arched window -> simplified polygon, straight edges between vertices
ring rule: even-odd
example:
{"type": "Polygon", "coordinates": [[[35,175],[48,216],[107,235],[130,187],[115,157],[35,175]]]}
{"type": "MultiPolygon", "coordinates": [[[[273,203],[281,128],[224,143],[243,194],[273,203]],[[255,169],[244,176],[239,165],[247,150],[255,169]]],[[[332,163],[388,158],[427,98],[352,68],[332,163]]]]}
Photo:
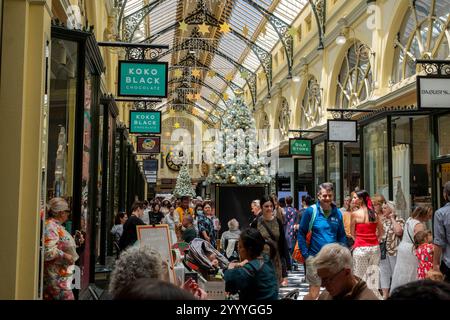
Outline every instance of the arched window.
{"type": "Polygon", "coordinates": [[[290,113],[289,106],[287,100],[283,97],[281,102],[281,106],[279,111],[278,122],[278,127],[280,131],[280,134],[282,139],[288,136],[290,124],[290,113]]]}
{"type": "Polygon", "coordinates": [[[356,41],[348,50],[344,58],[337,81],[336,107],[344,109],[354,108],[369,97],[372,91],[372,73],[370,60],[371,54],[371,49],[363,43],[356,41]]]}
{"type": "Polygon", "coordinates": [[[323,113],[322,111],[321,98],[321,90],[319,84],[317,80],[314,76],[310,76],[306,87],[302,102],[300,114],[300,128],[305,129],[313,127],[319,123],[323,113]]]}
{"type": "Polygon", "coordinates": [[[450,34],[448,31],[450,21],[449,17],[450,13],[448,9],[450,6],[450,0],[419,0],[412,1],[403,21],[400,31],[394,44],[396,48],[392,78],[393,83],[397,83],[416,74],[416,68],[415,59],[437,59],[444,60],[449,58],[449,51],[450,34]]]}
{"type": "Polygon", "coordinates": [[[270,139],[270,123],[269,118],[266,112],[264,112],[261,118],[260,130],[261,129],[266,130],[265,135],[266,143],[269,143],[270,139]]]}

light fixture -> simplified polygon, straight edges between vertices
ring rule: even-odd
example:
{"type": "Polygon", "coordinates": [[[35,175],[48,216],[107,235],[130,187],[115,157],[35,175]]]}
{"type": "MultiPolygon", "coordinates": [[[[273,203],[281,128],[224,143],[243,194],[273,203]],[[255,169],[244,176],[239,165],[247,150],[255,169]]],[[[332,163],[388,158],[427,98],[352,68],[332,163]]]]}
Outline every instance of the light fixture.
{"type": "Polygon", "coordinates": [[[295,82],[300,82],[301,78],[300,80],[300,76],[293,76],[292,81],[295,82]]]}
{"type": "Polygon", "coordinates": [[[137,30],[134,34],[133,38],[136,39],[140,39],[144,37],[144,33],[140,30],[137,30]]]}
{"type": "Polygon", "coordinates": [[[347,39],[344,33],[342,31],[337,38],[336,37],[336,41],[335,39],[337,45],[344,45],[346,43],[347,39]]]}

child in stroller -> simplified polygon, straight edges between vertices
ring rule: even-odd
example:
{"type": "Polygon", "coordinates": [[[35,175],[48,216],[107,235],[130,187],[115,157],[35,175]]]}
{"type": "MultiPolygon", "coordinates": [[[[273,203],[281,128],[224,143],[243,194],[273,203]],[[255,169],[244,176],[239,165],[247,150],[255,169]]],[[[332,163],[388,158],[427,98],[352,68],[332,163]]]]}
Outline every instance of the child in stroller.
{"type": "Polygon", "coordinates": [[[206,279],[219,273],[221,269],[227,268],[229,263],[225,256],[224,256],[217,250],[208,242],[200,238],[196,238],[190,242],[189,250],[185,256],[185,260],[184,263],[187,268],[198,272],[206,279]]]}

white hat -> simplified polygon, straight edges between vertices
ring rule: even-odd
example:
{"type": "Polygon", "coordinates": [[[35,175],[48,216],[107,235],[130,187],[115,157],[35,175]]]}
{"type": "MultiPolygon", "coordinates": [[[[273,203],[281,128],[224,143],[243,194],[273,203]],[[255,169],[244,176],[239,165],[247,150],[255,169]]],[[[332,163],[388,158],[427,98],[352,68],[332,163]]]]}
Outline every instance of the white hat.
{"type": "Polygon", "coordinates": [[[203,201],[202,197],[200,196],[199,195],[196,199],[200,201],[203,201]]]}

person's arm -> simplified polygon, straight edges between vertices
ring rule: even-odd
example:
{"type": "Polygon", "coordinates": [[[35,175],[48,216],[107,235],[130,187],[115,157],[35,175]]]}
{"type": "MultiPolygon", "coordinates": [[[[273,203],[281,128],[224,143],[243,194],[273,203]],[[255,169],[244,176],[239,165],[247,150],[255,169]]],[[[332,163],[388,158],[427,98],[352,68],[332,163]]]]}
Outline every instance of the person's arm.
{"type": "MultiPolygon", "coordinates": [[[[343,218],[342,214],[340,214],[339,217],[339,222],[337,232],[337,236],[336,238],[339,244],[340,243],[346,245],[347,245],[347,236],[345,230],[344,224],[343,222],[343,218]]],[[[337,213],[340,213],[340,211],[341,210],[337,209],[339,212],[337,213]]]]}
{"type": "Polygon", "coordinates": [[[377,221],[377,233],[378,241],[381,242],[384,235],[384,230],[383,225],[380,218],[378,218],[377,221]]]}
{"type": "Polygon", "coordinates": [[[298,239],[298,245],[305,260],[308,258],[309,254],[309,250],[306,243],[306,236],[308,232],[309,224],[312,217],[312,215],[313,209],[310,207],[303,213],[298,232],[297,241],[298,239]]]}
{"type": "Polygon", "coordinates": [[[354,212],[351,213],[350,230],[351,236],[354,240],[355,238],[355,229],[356,221],[356,217],[354,212]]]}
{"type": "Polygon", "coordinates": [[[51,227],[47,229],[46,228],[44,239],[45,246],[44,253],[44,260],[46,261],[50,261],[63,258],[65,254],[62,250],[58,249],[57,245],[59,241],[59,238],[58,231],[51,227]]]}
{"type": "Polygon", "coordinates": [[[434,225],[433,240],[434,249],[433,260],[433,271],[440,271],[440,266],[442,254],[442,249],[446,244],[446,231],[443,222],[443,218],[440,211],[435,211],[433,227],[434,225]]]}
{"type": "Polygon", "coordinates": [[[403,233],[403,227],[404,221],[403,223],[399,222],[397,222],[397,220],[393,215],[391,218],[395,235],[398,237],[402,237],[403,233]]]}
{"type": "MultiPolygon", "coordinates": [[[[425,227],[423,223],[417,223],[414,227],[414,237],[419,231],[424,231],[425,229],[425,227]]],[[[414,239],[414,238],[413,236],[413,241],[414,239]]]]}
{"type": "Polygon", "coordinates": [[[225,289],[226,292],[235,293],[246,288],[251,281],[251,276],[249,271],[244,267],[238,268],[228,269],[224,271],[225,289]]]}

